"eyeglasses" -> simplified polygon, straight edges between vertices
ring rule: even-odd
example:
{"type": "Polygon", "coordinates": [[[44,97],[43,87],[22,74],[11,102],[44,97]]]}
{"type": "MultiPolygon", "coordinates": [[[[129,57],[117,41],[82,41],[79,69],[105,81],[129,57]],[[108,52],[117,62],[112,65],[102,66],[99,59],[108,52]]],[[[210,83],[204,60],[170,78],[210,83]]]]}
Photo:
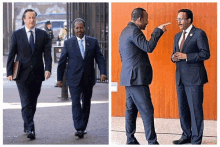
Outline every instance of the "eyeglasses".
{"type": "Polygon", "coordinates": [[[176,21],[178,21],[176,22],[181,21],[185,19],[189,19],[187,18],[177,18],[176,21]]]}

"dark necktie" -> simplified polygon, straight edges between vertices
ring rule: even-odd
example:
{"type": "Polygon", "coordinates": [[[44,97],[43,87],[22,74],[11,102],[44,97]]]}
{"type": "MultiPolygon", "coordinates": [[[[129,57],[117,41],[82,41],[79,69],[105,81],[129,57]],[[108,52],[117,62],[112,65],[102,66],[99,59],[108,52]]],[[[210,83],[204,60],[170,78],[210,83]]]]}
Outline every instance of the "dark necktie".
{"type": "Polygon", "coordinates": [[[35,46],[34,41],[33,31],[32,33],[31,29],[29,32],[31,33],[29,40],[29,42],[31,50],[31,54],[33,54],[35,46]]]}
{"type": "Polygon", "coordinates": [[[180,46],[180,52],[182,52],[182,50],[185,40],[185,36],[186,32],[184,30],[183,35],[183,36],[180,46]]]}

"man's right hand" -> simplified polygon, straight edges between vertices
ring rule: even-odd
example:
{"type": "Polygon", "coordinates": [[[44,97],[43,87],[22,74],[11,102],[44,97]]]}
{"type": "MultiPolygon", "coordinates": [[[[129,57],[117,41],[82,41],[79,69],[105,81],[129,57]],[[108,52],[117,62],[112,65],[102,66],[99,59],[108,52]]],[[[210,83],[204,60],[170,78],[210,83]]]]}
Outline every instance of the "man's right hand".
{"type": "Polygon", "coordinates": [[[63,88],[62,87],[63,82],[61,81],[57,81],[58,88],[59,87],[63,88]]]}
{"type": "Polygon", "coordinates": [[[158,27],[159,28],[163,30],[163,32],[166,32],[167,31],[166,26],[172,24],[170,23],[165,23],[167,24],[163,24],[158,27]]]}
{"type": "Polygon", "coordinates": [[[172,56],[172,61],[175,62],[181,61],[176,57],[176,56],[174,53],[172,56]]]}
{"type": "Polygon", "coordinates": [[[8,76],[8,80],[10,81],[14,80],[12,78],[12,74],[11,76],[8,76]]]}

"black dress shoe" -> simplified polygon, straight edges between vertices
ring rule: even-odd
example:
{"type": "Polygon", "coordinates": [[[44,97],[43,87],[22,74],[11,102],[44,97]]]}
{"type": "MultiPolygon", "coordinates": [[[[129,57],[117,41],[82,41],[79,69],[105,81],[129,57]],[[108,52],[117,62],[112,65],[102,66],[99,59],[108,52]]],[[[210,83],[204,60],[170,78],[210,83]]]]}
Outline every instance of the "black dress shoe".
{"type": "Polygon", "coordinates": [[[138,141],[137,141],[135,137],[133,140],[129,141],[128,140],[126,144],[129,145],[135,144],[140,145],[138,141]]]}
{"type": "Polygon", "coordinates": [[[155,141],[156,142],[152,144],[156,145],[159,145],[158,141],[155,141]]]}
{"type": "Polygon", "coordinates": [[[191,143],[191,138],[187,139],[180,138],[179,140],[175,140],[174,139],[173,144],[184,144],[191,143]]]}
{"type": "Polygon", "coordinates": [[[82,138],[84,137],[84,131],[80,130],[78,130],[75,134],[75,136],[79,136],[77,137],[82,138]]]}
{"type": "Polygon", "coordinates": [[[27,138],[34,139],[35,139],[35,133],[32,131],[27,131],[27,138]]]}
{"type": "MultiPolygon", "coordinates": [[[[85,129],[84,134],[87,134],[87,131],[85,129]]],[[[77,136],[77,132],[76,131],[75,136],[77,136]]]]}

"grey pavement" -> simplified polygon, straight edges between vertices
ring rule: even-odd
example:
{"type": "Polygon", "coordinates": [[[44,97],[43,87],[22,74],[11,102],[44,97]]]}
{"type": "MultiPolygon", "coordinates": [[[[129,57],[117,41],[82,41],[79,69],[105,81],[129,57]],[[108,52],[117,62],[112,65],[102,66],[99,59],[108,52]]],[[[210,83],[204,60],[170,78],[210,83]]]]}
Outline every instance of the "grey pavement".
{"type": "MultiPolygon", "coordinates": [[[[179,119],[168,119],[156,118],[154,119],[155,123],[155,128],[157,135],[158,142],[162,145],[172,145],[172,141],[180,139],[182,133],[179,119]]],[[[125,122],[125,117],[111,117],[111,144],[116,145],[125,145],[126,143],[125,122]]],[[[211,120],[205,120],[204,123],[204,131],[202,145],[206,145],[217,144],[217,121],[211,120]]],[[[137,117],[137,125],[135,136],[141,145],[147,145],[148,143],[145,137],[144,129],[143,124],[141,117],[137,117]]]]}
{"type": "Polygon", "coordinates": [[[75,130],[73,125],[71,103],[71,100],[64,101],[58,98],[61,93],[61,88],[54,87],[56,80],[56,74],[57,64],[53,63],[52,71],[52,75],[50,79],[43,82],[40,95],[39,94],[37,108],[34,120],[35,124],[36,138],[35,140],[31,140],[27,138],[23,131],[23,122],[21,114],[21,109],[20,100],[16,84],[14,81],[8,81],[6,76],[6,72],[5,65],[6,67],[7,56],[3,56],[3,122],[3,145],[14,144],[39,144],[67,144],[71,145],[80,144],[109,144],[109,109],[108,88],[108,84],[104,83],[98,83],[94,86],[93,91],[92,102],[89,121],[87,129],[87,133],[82,140],[78,138],[79,137],[74,136],[75,130]]]}

